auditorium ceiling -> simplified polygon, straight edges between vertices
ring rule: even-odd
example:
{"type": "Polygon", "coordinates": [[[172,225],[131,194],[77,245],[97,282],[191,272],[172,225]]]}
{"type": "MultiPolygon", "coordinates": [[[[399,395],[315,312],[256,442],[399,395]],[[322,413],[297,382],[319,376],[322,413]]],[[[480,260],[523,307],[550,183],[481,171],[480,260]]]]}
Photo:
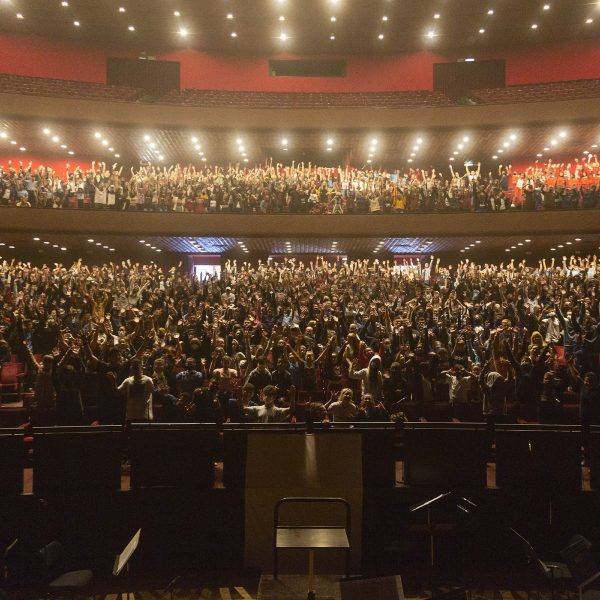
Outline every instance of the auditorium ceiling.
{"type": "Polygon", "coordinates": [[[0,118],[0,155],[49,157],[74,163],[80,160],[136,165],[143,161],[165,166],[173,164],[217,165],[237,164],[248,168],[270,160],[288,165],[293,161],[329,166],[346,165],[405,170],[409,168],[443,168],[446,173],[451,162],[460,170],[466,161],[482,162],[485,169],[495,170],[498,164],[532,164],[536,161],[583,159],[588,153],[597,154],[600,141],[600,123],[571,123],[566,119],[551,125],[533,125],[518,127],[497,127],[426,129],[387,129],[383,131],[362,129],[326,130],[242,130],[175,128],[142,129],[137,126],[122,126],[110,124],[7,119],[0,118]]]}
{"type": "Polygon", "coordinates": [[[35,34],[129,48],[139,53],[189,48],[222,53],[273,54],[284,52],[326,55],[365,54],[422,50],[463,50],[466,55],[488,47],[512,47],[538,43],[599,37],[600,5],[590,0],[340,0],[98,0],[0,0],[0,30],[13,33],[35,34]]]}
{"type": "Polygon", "coordinates": [[[531,261],[543,256],[559,259],[564,255],[587,256],[597,254],[600,247],[600,234],[565,233],[559,236],[541,235],[526,237],[509,235],[480,237],[476,235],[444,238],[390,237],[375,238],[371,237],[288,238],[274,237],[201,237],[151,236],[140,239],[129,236],[64,234],[24,234],[0,232],[0,257],[8,259],[25,255],[38,255],[48,262],[63,262],[65,256],[81,256],[101,263],[129,257],[139,261],[158,261],[173,255],[224,255],[241,261],[253,258],[274,255],[319,255],[379,258],[384,259],[394,255],[434,255],[477,260],[483,257],[506,261],[527,259],[531,261]]]}

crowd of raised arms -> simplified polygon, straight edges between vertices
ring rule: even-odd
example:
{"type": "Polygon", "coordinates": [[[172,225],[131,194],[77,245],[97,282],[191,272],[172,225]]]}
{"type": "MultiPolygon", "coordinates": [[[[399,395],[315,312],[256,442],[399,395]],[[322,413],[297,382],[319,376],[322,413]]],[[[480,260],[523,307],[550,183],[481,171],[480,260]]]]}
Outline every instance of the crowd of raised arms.
{"type": "Polygon", "coordinates": [[[598,422],[600,409],[599,364],[599,281],[597,256],[548,261],[477,265],[468,261],[446,266],[432,256],[428,262],[400,265],[369,259],[328,264],[321,256],[306,264],[293,259],[259,264],[226,262],[219,275],[195,279],[175,268],[126,263],[91,266],[81,263],[38,267],[15,261],[0,264],[0,362],[23,361],[29,365],[23,383],[33,423],[79,424],[92,417],[107,424],[153,418],[153,409],[160,404],[162,420],[269,422],[297,418],[380,421],[398,418],[405,403],[420,407],[435,400],[458,404],[479,403],[482,417],[492,421],[504,419],[509,402],[526,418],[548,422],[559,420],[564,394],[579,394],[582,423],[598,422]]]}
{"type": "Polygon", "coordinates": [[[126,173],[120,165],[92,164],[90,169],[67,166],[62,173],[48,167],[18,164],[0,165],[0,205],[24,207],[102,209],[202,213],[228,213],[366,214],[443,211],[499,212],[513,210],[540,210],[594,208],[600,206],[600,165],[594,154],[570,163],[536,163],[517,174],[511,166],[500,165],[495,172],[482,173],[480,164],[459,172],[451,164],[446,172],[411,168],[403,172],[367,169],[317,167],[310,164],[270,164],[253,168],[236,166],[199,168],[176,165],[169,168],[149,165],[126,173]]]}

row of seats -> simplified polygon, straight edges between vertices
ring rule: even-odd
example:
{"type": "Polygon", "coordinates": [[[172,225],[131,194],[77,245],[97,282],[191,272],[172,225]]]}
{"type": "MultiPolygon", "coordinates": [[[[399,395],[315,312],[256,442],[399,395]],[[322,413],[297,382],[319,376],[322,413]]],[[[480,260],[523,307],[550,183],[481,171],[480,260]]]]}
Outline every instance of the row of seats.
{"type": "Polygon", "coordinates": [[[480,104],[497,104],[553,101],[583,99],[600,97],[600,79],[589,79],[585,80],[578,80],[525,85],[516,85],[503,88],[489,88],[472,91],[469,95],[480,104]]]}
{"type": "MultiPolygon", "coordinates": [[[[41,497],[86,493],[117,492],[121,489],[121,466],[124,455],[129,459],[131,489],[159,487],[193,489],[207,489],[215,486],[215,462],[223,460],[223,484],[230,489],[245,489],[246,461],[249,435],[300,435],[309,429],[316,435],[361,435],[363,486],[367,488],[393,488],[396,484],[396,460],[403,461],[404,484],[415,487],[481,490],[487,488],[487,464],[492,460],[496,465],[496,487],[521,493],[531,488],[542,494],[579,493],[582,486],[581,458],[582,432],[578,426],[538,425],[496,425],[494,432],[484,424],[445,423],[365,424],[229,424],[221,434],[212,424],[171,424],[139,423],[125,430],[118,426],[33,428],[33,493],[41,497]]],[[[23,431],[19,429],[0,430],[0,495],[17,495],[23,493],[23,470],[25,466],[23,431]]],[[[600,427],[594,427],[588,439],[591,488],[600,488],[600,427]]]]}
{"type": "Polygon", "coordinates": [[[452,106],[457,103],[443,93],[424,90],[395,92],[332,93],[311,93],[247,92],[183,89],[170,91],[157,102],[164,104],[181,104],[191,106],[255,108],[338,108],[361,107],[384,108],[403,108],[423,106],[433,107],[452,106]]]}
{"type": "Polygon", "coordinates": [[[144,93],[142,89],[124,86],[115,86],[95,83],[67,80],[21,76],[9,74],[0,74],[0,93],[4,93],[56,97],[65,97],[89,100],[124,101],[134,101],[144,93]]]}
{"type": "MultiPolygon", "coordinates": [[[[455,106],[459,101],[440,92],[424,90],[389,92],[360,92],[338,93],[314,92],[263,92],[185,89],[169,91],[155,102],[162,104],[177,104],[189,106],[251,108],[338,108],[361,107],[386,108],[432,107],[455,106]]],[[[7,93],[115,101],[136,101],[146,93],[139,88],[67,80],[0,74],[0,93],[7,93]]],[[[478,104],[495,104],[550,101],[593,98],[600,96],[600,79],[589,79],[472,90],[464,94],[478,104]]]]}

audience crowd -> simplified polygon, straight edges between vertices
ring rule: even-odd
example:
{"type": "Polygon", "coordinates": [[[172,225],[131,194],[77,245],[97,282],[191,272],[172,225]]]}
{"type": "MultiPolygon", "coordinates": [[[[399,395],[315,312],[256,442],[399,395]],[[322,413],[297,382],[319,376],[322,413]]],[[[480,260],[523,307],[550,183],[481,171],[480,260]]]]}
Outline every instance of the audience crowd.
{"type": "Polygon", "coordinates": [[[514,210],[542,210],[592,208],[600,206],[600,165],[594,154],[567,164],[535,164],[518,173],[509,166],[500,165],[496,172],[482,173],[480,163],[459,173],[450,164],[448,172],[410,168],[406,172],[385,170],[317,167],[310,164],[272,165],[246,169],[239,166],[199,168],[176,165],[168,168],[149,165],[124,173],[122,166],[92,163],[91,170],[67,165],[64,174],[43,166],[34,169],[33,164],[0,166],[0,205],[23,207],[98,209],[197,213],[302,214],[369,214],[444,211],[500,212],[514,210]]]}
{"type": "MultiPolygon", "coordinates": [[[[321,256],[306,264],[294,259],[255,264],[226,261],[219,276],[192,278],[174,268],[126,262],[93,266],[82,263],[38,267],[15,261],[0,264],[0,363],[21,362],[24,366],[20,391],[34,424],[118,423],[157,418],[168,421],[235,422],[294,420],[373,421],[400,420],[408,404],[420,411],[430,402],[444,402],[453,407],[472,405],[490,423],[506,420],[509,405],[517,416],[530,421],[560,422],[564,402],[578,403],[582,425],[600,422],[599,356],[600,352],[599,278],[597,256],[538,262],[477,265],[469,261],[445,266],[432,256],[428,262],[401,264],[364,260],[330,263],[321,256]]],[[[11,387],[0,391],[3,402],[15,401],[11,387]]]]}

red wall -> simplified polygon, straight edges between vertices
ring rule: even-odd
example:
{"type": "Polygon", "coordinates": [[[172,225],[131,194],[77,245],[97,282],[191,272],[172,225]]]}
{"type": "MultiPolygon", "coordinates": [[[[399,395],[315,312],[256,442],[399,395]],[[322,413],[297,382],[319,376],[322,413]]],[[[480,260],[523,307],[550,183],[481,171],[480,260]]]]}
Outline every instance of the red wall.
{"type": "MultiPolygon", "coordinates": [[[[442,55],[425,51],[395,55],[347,56],[347,76],[343,78],[276,78],[268,75],[268,56],[255,57],[211,54],[194,50],[183,50],[174,52],[157,54],[156,59],[175,60],[181,62],[181,83],[183,88],[216,89],[250,91],[322,91],[327,92],[380,91],[432,89],[432,66],[434,62],[454,61],[464,55],[442,55]]],[[[136,53],[129,50],[107,49],[76,42],[53,40],[31,36],[0,35],[0,71],[6,73],[104,83],[106,79],[106,57],[111,56],[135,57],[136,53]]],[[[505,58],[508,85],[600,77],[600,41],[576,41],[548,46],[524,47],[518,50],[501,50],[475,53],[476,58],[505,58]]]]}
{"type": "Polygon", "coordinates": [[[91,161],[85,161],[76,160],[75,156],[71,160],[65,159],[57,159],[56,156],[52,157],[48,156],[42,156],[38,155],[34,156],[27,153],[19,153],[14,155],[8,154],[0,154],[0,164],[6,170],[8,167],[8,162],[11,161],[14,168],[18,168],[20,160],[25,167],[31,161],[34,169],[36,169],[41,165],[50,167],[58,173],[61,177],[65,175],[67,162],[70,166],[71,171],[78,165],[83,169],[86,170],[91,168],[91,161]]]}

